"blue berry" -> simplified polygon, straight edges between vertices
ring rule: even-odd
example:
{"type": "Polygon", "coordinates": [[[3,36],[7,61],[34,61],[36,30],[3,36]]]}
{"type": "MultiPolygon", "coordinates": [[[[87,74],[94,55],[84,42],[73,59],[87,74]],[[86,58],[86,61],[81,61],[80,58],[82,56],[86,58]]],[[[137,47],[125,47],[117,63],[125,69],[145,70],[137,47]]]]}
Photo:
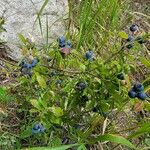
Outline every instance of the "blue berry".
{"type": "Polygon", "coordinates": [[[140,92],[144,91],[144,87],[141,83],[137,83],[133,85],[135,86],[133,88],[135,92],[140,92]]]}
{"type": "Polygon", "coordinates": [[[127,40],[128,42],[132,42],[134,39],[135,38],[131,35],[128,35],[128,39],[127,40]]]}
{"type": "Polygon", "coordinates": [[[29,64],[24,60],[21,62],[22,63],[18,65],[21,66],[23,68],[29,68],[29,64]]]}
{"type": "Polygon", "coordinates": [[[134,24],[132,26],[131,24],[130,31],[133,32],[134,32],[138,30],[138,25],[134,24]]]}
{"type": "Polygon", "coordinates": [[[39,133],[43,133],[45,130],[44,126],[42,124],[38,123],[39,124],[35,124],[32,129],[32,133],[34,134],[39,133]]]}
{"type": "Polygon", "coordinates": [[[117,77],[118,79],[123,80],[124,80],[124,74],[122,72],[118,74],[117,77]]]}
{"type": "Polygon", "coordinates": [[[25,62],[22,66],[22,68],[32,69],[30,68],[32,68],[31,64],[25,62]]]}
{"type": "Polygon", "coordinates": [[[87,83],[80,83],[79,86],[81,90],[85,89],[87,85],[85,84],[87,83]]]}
{"type": "Polygon", "coordinates": [[[137,94],[133,89],[128,92],[128,96],[131,98],[133,98],[137,97],[137,94]]]}
{"type": "Polygon", "coordinates": [[[92,50],[88,50],[90,51],[86,52],[85,56],[87,60],[93,60],[94,56],[94,55],[92,50]]]}
{"type": "Polygon", "coordinates": [[[61,48],[65,47],[66,43],[65,37],[63,36],[58,38],[59,47],[61,48]]]}
{"type": "Polygon", "coordinates": [[[92,111],[94,112],[98,112],[98,108],[97,107],[93,107],[92,111]]]}
{"type": "Polygon", "coordinates": [[[87,84],[84,82],[79,82],[81,83],[77,83],[76,87],[77,89],[82,91],[83,90],[87,87],[87,84]]]}
{"type": "Polygon", "coordinates": [[[145,100],[147,97],[146,93],[142,92],[140,93],[138,93],[137,96],[140,100],[145,100]]]}
{"type": "Polygon", "coordinates": [[[38,61],[37,59],[33,59],[32,63],[31,64],[32,67],[35,67],[37,65],[38,61]]]}
{"type": "Polygon", "coordinates": [[[62,82],[62,80],[57,80],[56,83],[58,85],[60,85],[62,82]]]}

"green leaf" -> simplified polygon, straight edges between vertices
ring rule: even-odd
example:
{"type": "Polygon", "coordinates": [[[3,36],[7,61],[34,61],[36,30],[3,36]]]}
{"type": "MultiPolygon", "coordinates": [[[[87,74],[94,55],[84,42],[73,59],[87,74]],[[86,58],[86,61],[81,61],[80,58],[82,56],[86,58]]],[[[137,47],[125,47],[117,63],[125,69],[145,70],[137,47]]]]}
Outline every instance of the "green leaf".
{"type": "Polygon", "coordinates": [[[79,146],[77,150],[87,150],[84,144],[80,145],[82,146],[79,146]]]}
{"type": "Polygon", "coordinates": [[[40,102],[39,100],[33,99],[29,101],[31,102],[31,104],[36,108],[39,110],[42,110],[43,108],[43,107],[40,102]]]}
{"type": "Polygon", "coordinates": [[[53,107],[55,106],[51,107],[51,111],[53,112],[56,117],[60,117],[64,115],[62,114],[64,114],[62,109],[59,107],[53,107]]]}
{"type": "Polygon", "coordinates": [[[118,33],[119,36],[124,39],[128,39],[128,35],[123,31],[122,31],[118,33]]]}
{"type": "Polygon", "coordinates": [[[137,129],[139,130],[129,136],[128,138],[130,139],[135,138],[147,133],[147,134],[150,133],[150,123],[149,123],[142,125],[143,126],[139,129],[137,129]]]}
{"type": "Polygon", "coordinates": [[[83,64],[80,64],[80,70],[84,72],[86,68],[87,67],[83,64]]]}
{"type": "Polygon", "coordinates": [[[145,144],[150,147],[150,139],[146,138],[145,140],[145,144]]]}
{"type": "Polygon", "coordinates": [[[104,112],[108,112],[110,107],[110,105],[109,104],[105,102],[101,102],[101,104],[100,105],[103,111],[104,112]]]}
{"type": "Polygon", "coordinates": [[[142,64],[143,64],[148,68],[150,68],[150,61],[143,57],[140,57],[140,60],[142,64]]]}
{"type": "Polygon", "coordinates": [[[96,81],[97,82],[100,84],[101,84],[101,79],[100,79],[96,77],[94,78],[96,81]]]}
{"type": "Polygon", "coordinates": [[[61,145],[63,146],[53,148],[49,147],[41,147],[27,148],[21,150],[66,150],[70,148],[78,146],[80,144],[72,144],[70,145],[61,145]]]}
{"type": "Polygon", "coordinates": [[[55,137],[51,138],[51,139],[48,144],[48,145],[52,147],[61,146],[62,142],[62,139],[61,139],[57,137],[55,137]]]}
{"type": "Polygon", "coordinates": [[[150,112],[150,103],[147,101],[145,101],[144,104],[144,108],[148,111],[150,112]]]}
{"type": "Polygon", "coordinates": [[[0,97],[4,97],[6,94],[6,89],[2,87],[0,87],[0,97]]]}
{"type": "Polygon", "coordinates": [[[44,78],[37,73],[36,72],[36,77],[39,84],[42,88],[46,88],[47,86],[45,81],[44,78]]]}
{"type": "Polygon", "coordinates": [[[102,142],[107,141],[114,142],[120,144],[125,145],[133,149],[136,149],[136,147],[129,141],[123,137],[121,136],[111,134],[107,134],[105,135],[101,135],[97,137],[93,140],[92,141],[91,139],[92,143],[96,143],[97,141],[101,141],[102,142]]]}
{"type": "Polygon", "coordinates": [[[33,129],[29,126],[21,133],[20,137],[23,139],[31,136],[32,134],[31,130],[33,129]]]}

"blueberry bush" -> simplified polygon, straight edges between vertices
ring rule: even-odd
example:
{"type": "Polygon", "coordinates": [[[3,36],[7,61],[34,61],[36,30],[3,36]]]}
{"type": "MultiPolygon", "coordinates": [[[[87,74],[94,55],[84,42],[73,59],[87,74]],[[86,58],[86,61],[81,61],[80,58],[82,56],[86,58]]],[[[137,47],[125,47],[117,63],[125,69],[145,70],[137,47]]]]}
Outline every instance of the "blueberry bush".
{"type": "MultiPolygon", "coordinates": [[[[148,50],[145,45],[149,40],[149,33],[143,31],[141,26],[133,22],[133,16],[126,10],[129,5],[126,1],[110,0],[93,1],[93,0],[80,1],[76,5],[75,1],[68,1],[69,5],[69,18],[66,33],[58,38],[51,44],[43,41],[43,46],[39,45],[20,34],[18,36],[20,40],[20,47],[23,53],[23,57],[18,64],[10,65],[11,70],[10,75],[15,70],[16,73],[15,82],[4,88],[4,84],[0,89],[0,97],[10,97],[11,101],[7,99],[3,98],[2,102],[4,106],[9,103],[10,106],[14,108],[17,116],[13,123],[10,127],[2,127],[2,135],[1,142],[3,149],[20,149],[24,148],[36,150],[58,150],[72,149],[85,150],[97,145],[96,149],[116,149],[120,146],[124,149],[143,149],[149,147],[148,143],[142,147],[135,143],[134,139],[141,138],[142,142],[149,143],[150,121],[148,117],[144,117],[131,126],[127,126],[125,130],[128,131],[128,135],[122,135],[121,129],[116,129],[115,120],[120,112],[130,113],[135,111],[139,113],[143,111],[149,114],[150,110],[150,100],[149,96],[150,82],[149,72],[150,68],[150,59],[148,50]],[[3,141],[7,136],[6,132],[10,132],[12,126],[13,130],[16,124],[16,135],[11,134],[8,138],[13,137],[10,143],[5,145],[3,141]],[[141,72],[140,64],[143,64],[148,73],[139,78],[135,76],[136,72],[141,72]]],[[[6,117],[3,110],[2,121],[6,117]]],[[[41,10],[46,6],[47,2],[46,0],[41,10]]],[[[47,33],[45,33],[46,41],[48,41],[47,33]]],[[[40,17],[40,11],[37,18],[41,18],[40,17]]],[[[135,120],[131,120],[132,124],[135,120]]]]}

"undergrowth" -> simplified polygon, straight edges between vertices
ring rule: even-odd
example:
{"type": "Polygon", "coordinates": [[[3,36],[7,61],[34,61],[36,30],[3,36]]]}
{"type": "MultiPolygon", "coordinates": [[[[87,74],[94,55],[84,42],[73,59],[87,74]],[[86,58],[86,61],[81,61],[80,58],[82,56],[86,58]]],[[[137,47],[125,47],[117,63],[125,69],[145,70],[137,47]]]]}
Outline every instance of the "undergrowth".
{"type": "Polygon", "coordinates": [[[89,149],[93,147],[97,149],[111,150],[120,148],[125,149],[148,149],[150,146],[149,140],[150,126],[149,118],[150,104],[149,98],[150,80],[149,74],[150,64],[149,52],[146,46],[150,34],[134,22],[134,13],[130,12],[129,5],[129,1],[121,0],[86,0],[78,1],[68,0],[69,10],[69,15],[66,33],[51,44],[48,41],[48,34],[50,30],[47,22],[46,27],[46,33],[43,33],[40,18],[49,0],[46,0],[39,12],[37,14],[37,18],[42,34],[45,38],[43,46],[39,48],[37,43],[32,41],[20,34],[18,36],[20,40],[20,47],[23,51],[23,57],[18,64],[6,64],[10,69],[9,71],[4,69],[8,76],[15,72],[15,81],[7,86],[2,85],[0,89],[1,110],[1,120],[2,122],[0,143],[3,150],[27,148],[38,150],[51,150],[51,147],[59,147],[54,149],[58,149],[62,150],[72,148],[80,150],[89,149]],[[126,114],[128,122],[126,128],[117,128],[116,119],[121,112],[126,114]],[[134,76],[135,72],[141,72],[141,64],[146,68],[147,73],[138,78],[134,76]],[[129,114],[136,113],[145,113],[137,119],[135,115],[132,119],[129,114]],[[126,135],[121,133],[126,130],[126,135]],[[134,141],[141,139],[138,143],[134,141]],[[40,146],[45,146],[45,148],[40,148],[40,146]],[[148,116],[144,114],[147,112],[148,116]]]}

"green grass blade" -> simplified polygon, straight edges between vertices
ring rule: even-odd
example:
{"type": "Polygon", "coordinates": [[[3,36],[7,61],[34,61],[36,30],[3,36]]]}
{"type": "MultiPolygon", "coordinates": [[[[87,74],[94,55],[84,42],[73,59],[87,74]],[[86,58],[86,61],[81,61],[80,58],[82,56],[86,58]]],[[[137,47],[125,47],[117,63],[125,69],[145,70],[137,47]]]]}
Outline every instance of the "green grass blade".
{"type": "Polygon", "coordinates": [[[39,15],[38,18],[40,30],[42,36],[43,38],[43,36],[42,23],[39,15]]]}
{"type": "Polygon", "coordinates": [[[18,34],[18,37],[21,42],[26,45],[27,41],[25,37],[21,34],[18,34]]]}
{"type": "Polygon", "coordinates": [[[53,148],[49,147],[41,147],[27,148],[21,150],[66,150],[73,147],[79,146],[79,144],[72,144],[70,145],[61,145],[63,146],[53,148]]]}
{"type": "Polygon", "coordinates": [[[40,10],[37,14],[37,16],[36,21],[38,18],[42,13],[47,4],[48,4],[49,0],[45,0],[45,1],[42,6],[40,10]]]}
{"type": "Polygon", "coordinates": [[[132,134],[127,138],[130,139],[135,138],[147,133],[147,134],[150,133],[150,123],[146,123],[148,124],[141,125],[143,126],[134,133],[132,134]]]}
{"type": "Polygon", "coordinates": [[[129,141],[123,137],[121,136],[111,134],[107,134],[105,135],[101,135],[97,137],[93,140],[92,139],[92,143],[95,143],[99,141],[103,142],[108,141],[120,144],[127,146],[133,149],[136,149],[136,147],[129,141]]]}

